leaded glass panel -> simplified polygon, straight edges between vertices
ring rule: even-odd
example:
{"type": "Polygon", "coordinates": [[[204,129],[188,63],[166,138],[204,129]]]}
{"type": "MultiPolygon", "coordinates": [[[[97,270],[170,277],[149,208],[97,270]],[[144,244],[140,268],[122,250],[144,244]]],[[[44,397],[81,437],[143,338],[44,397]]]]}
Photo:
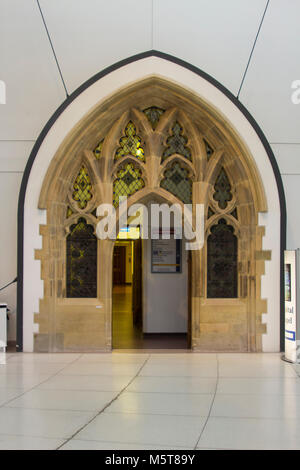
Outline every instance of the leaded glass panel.
{"type": "Polygon", "coordinates": [[[174,195],[183,202],[187,204],[192,203],[192,182],[189,177],[189,173],[187,169],[180,164],[179,162],[175,162],[171,167],[164,172],[164,177],[161,182],[160,186],[174,195]]]}
{"type": "Polygon", "coordinates": [[[88,203],[92,198],[92,191],[91,193],[92,186],[91,181],[86,168],[82,166],[74,183],[72,196],[73,200],[77,201],[78,205],[80,209],[85,209],[88,203]]]}
{"type": "Polygon", "coordinates": [[[66,259],[67,270],[66,274],[67,280],[66,293],[67,297],[86,298],[97,298],[97,238],[94,234],[94,229],[92,225],[88,225],[84,218],[80,218],[77,223],[71,226],[69,235],[67,237],[67,261],[66,259]]]}
{"type": "Polygon", "coordinates": [[[223,210],[227,207],[227,203],[232,199],[231,186],[230,182],[224,169],[225,168],[221,168],[220,172],[216,180],[216,182],[214,186],[215,192],[213,196],[214,200],[218,202],[219,207],[223,210]]]}
{"type": "Polygon", "coordinates": [[[121,137],[120,142],[120,147],[116,150],[115,159],[119,159],[128,155],[135,157],[142,161],[145,161],[144,150],[141,144],[141,139],[136,133],[136,128],[133,122],[129,121],[125,129],[125,136],[121,137]]]}
{"type": "Polygon", "coordinates": [[[204,142],[206,150],[207,157],[207,161],[209,161],[214,151],[212,148],[204,138],[204,142]]]}
{"type": "Polygon", "coordinates": [[[216,213],[211,209],[210,205],[208,208],[208,212],[207,217],[208,219],[216,213]]]}
{"type": "Polygon", "coordinates": [[[217,225],[214,225],[211,229],[211,233],[208,237],[207,242],[207,298],[237,298],[237,246],[238,248],[237,238],[234,234],[234,230],[232,226],[228,225],[225,219],[220,219],[217,225]]]}
{"type": "Polygon", "coordinates": [[[119,204],[119,196],[129,196],[141,189],[145,186],[144,180],[142,178],[142,173],[140,169],[134,167],[133,163],[128,163],[125,168],[119,171],[115,180],[113,184],[113,204],[116,208],[119,204]]]}
{"type": "Polygon", "coordinates": [[[164,151],[162,155],[162,161],[163,161],[170,156],[177,153],[183,156],[191,161],[192,157],[190,149],[186,145],[188,140],[186,136],[183,135],[183,129],[179,122],[175,122],[174,126],[172,128],[172,135],[168,137],[166,142],[167,146],[164,151]]]}
{"type": "Polygon", "coordinates": [[[153,130],[157,127],[159,120],[161,116],[165,111],[162,109],[158,107],[153,106],[148,108],[143,111],[144,113],[147,117],[151,125],[153,130]]]}
{"type": "Polygon", "coordinates": [[[238,221],[237,208],[235,208],[231,213],[230,215],[237,219],[238,221]]]}
{"type": "Polygon", "coordinates": [[[69,205],[67,208],[66,214],[66,218],[68,218],[74,213],[71,207],[69,205]]]}
{"type": "Polygon", "coordinates": [[[99,159],[101,156],[102,149],[103,145],[104,139],[100,141],[96,148],[95,148],[93,153],[94,153],[95,158],[99,159]]]}

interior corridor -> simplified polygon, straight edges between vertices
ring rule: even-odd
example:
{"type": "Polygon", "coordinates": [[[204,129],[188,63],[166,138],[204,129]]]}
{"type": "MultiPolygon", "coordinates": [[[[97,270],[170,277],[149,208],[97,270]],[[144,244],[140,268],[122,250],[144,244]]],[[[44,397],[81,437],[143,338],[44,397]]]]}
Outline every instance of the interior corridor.
{"type": "Polygon", "coordinates": [[[142,325],[135,325],[133,320],[132,305],[132,285],[115,285],[113,288],[113,323],[112,327],[113,337],[113,349],[188,349],[187,336],[186,334],[153,334],[143,335],[142,329],[142,325]]]}
{"type": "Polygon", "coordinates": [[[175,353],[128,353],[115,352],[104,354],[41,354],[19,353],[2,355],[0,367],[0,449],[171,449],[300,449],[300,371],[300,366],[282,362],[280,354],[203,354],[187,352],[175,353]]]}

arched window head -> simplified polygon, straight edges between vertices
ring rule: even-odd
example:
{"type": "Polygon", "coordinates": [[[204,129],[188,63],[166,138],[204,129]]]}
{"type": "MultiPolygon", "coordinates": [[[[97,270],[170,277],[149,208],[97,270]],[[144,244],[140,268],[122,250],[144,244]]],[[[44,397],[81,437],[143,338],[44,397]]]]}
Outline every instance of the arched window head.
{"type": "Polygon", "coordinates": [[[170,156],[176,153],[183,156],[191,161],[192,157],[190,149],[186,146],[188,139],[183,134],[183,129],[177,120],[172,128],[172,135],[168,137],[166,142],[167,146],[164,151],[162,155],[162,161],[163,161],[170,156]]]}
{"type": "Polygon", "coordinates": [[[78,206],[81,210],[85,209],[89,201],[91,200],[93,196],[91,191],[92,187],[91,181],[86,168],[82,166],[74,183],[72,196],[73,200],[77,202],[78,206]]]}
{"type": "Polygon", "coordinates": [[[174,195],[183,202],[187,204],[192,203],[192,182],[189,176],[189,172],[183,165],[176,161],[171,167],[164,172],[164,177],[161,182],[160,186],[174,195]]]}
{"type": "Polygon", "coordinates": [[[70,231],[66,241],[67,246],[66,253],[67,258],[66,261],[66,297],[87,298],[97,298],[97,237],[93,234],[94,230],[93,226],[88,224],[84,218],[79,218],[78,222],[70,227],[70,231]]]}
{"type": "Polygon", "coordinates": [[[213,199],[218,202],[219,207],[223,210],[226,209],[228,202],[232,200],[231,185],[229,181],[228,177],[223,167],[222,167],[214,185],[215,193],[214,191],[213,199]]]}
{"type": "Polygon", "coordinates": [[[129,196],[141,189],[145,186],[144,180],[142,178],[142,173],[139,168],[135,168],[132,163],[128,163],[124,169],[118,170],[117,177],[114,181],[113,186],[113,204],[116,208],[119,204],[119,196],[129,196]]]}
{"type": "Polygon", "coordinates": [[[125,136],[122,136],[119,142],[120,146],[116,151],[115,160],[117,160],[128,155],[135,157],[142,161],[145,161],[144,150],[141,144],[142,142],[140,137],[136,133],[136,128],[133,122],[129,121],[125,129],[125,136]]]}
{"type": "Polygon", "coordinates": [[[208,237],[207,242],[207,298],[237,298],[237,261],[238,245],[237,238],[234,234],[234,228],[230,225],[227,224],[226,220],[222,218],[211,229],[211,233],[208,237]]]}

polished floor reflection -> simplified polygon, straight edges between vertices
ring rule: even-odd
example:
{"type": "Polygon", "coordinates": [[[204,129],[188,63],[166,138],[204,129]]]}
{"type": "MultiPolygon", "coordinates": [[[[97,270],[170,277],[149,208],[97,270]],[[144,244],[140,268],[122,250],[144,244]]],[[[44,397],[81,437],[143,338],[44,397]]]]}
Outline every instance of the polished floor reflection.
{"type": "Polygon", "coordinates": [[[6,354],[5,364],[0,364],[0,449],[300,449],[300,367],[283,362],[279,354],[201,354],[189,352],[151,352],[80,354],[34,354],[24,353],[6,354]]]}
{"type": "Polygon", "coordinates": [[[117,285],[113,287],[113,323],[112,327],[113,331],[113,349],[188,349],[188,342],[186,334],[154,334],[144,335],[141,326],[134,325],[132,310],[132,285],[117,285]]]}

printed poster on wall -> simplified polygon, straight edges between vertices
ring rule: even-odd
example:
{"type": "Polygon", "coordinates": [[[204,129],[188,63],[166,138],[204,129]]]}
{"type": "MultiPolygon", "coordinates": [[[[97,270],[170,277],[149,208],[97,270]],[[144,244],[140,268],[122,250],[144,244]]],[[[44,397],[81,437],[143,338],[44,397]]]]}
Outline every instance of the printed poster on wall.
{"type": "Polygon", "coordinates": [[[153,239],[151,247],[151,259],[152,273],[181,273],[182,268],[181,263],[181,239],[153,239]]]}
{"type": "Polygon", "coordinates": [[[297,362],[297,291],[296,285],[297,281],[296,277],[297,269],[297,262],[299,257],[297,251],[293,250],[285,251],[284,262],[284,277],[285,299],[285,358],[290,361],[297,362]]]}

